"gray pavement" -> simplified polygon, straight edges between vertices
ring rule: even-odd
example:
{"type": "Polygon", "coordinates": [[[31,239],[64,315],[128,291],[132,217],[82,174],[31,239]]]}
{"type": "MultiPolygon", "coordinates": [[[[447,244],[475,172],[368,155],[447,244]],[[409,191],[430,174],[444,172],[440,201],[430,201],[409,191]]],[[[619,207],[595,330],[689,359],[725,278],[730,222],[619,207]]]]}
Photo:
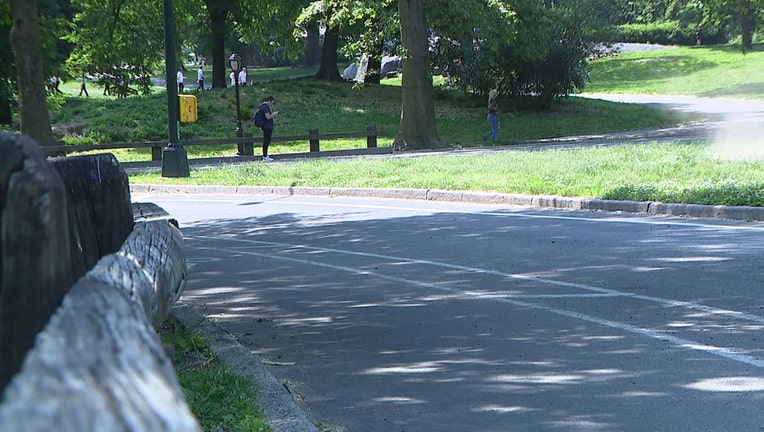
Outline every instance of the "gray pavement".
{"type": "MultiPolygon", "coordinates": [[[[250,197],[257,197],[255,203],[292,197],[321,198],[357,198],[427,202],[431,205],[458,203],[474,206],[497,205],[505,207],[564,209],[576,213],[580,210],[593,211],[592,214],[639,215],[646,217],[670,217],[658,223],[683,224],[682,219],[676,220],[674,216],[708,219],[726,219],[742,221],[764,221],[764,210],[758,208],[681,205],[661,203],[612,201],[583,198],[545,197],[507,194],[456,192],[433,190],[392,190],[325,188],[267,188],[245,187],[234,188],[131,185],[132,193],[139,197],[198,196],[235,196],[237,201],[250,197]]],[[[223,316],[216,316],[210,313],[210,303],[200,303],[196,301],[181,301],[174,311],[184,324],[201,331],[209,337],[211,347],[227,362],[240,372],[255,376],[262,389],[257,399],[275,431],[315,431],[316,413],[306,413],[305,408],[322,406],[311,399],[310,390],[299,388],[302,384],[284,377],[276,378],[272,369],[294,366],[296,362],[277,360],[261,361],[272,357],[261,352],[255,357],[249,332],[263,332],[261,328],[248,330],[222,323],[223,316]]],[[[718,136],[721,122],[660,131],[645,131],[603,136],[572,137],[549,142],[533,143],[528,146],[565,145],[605,145],[633,140],[678,139],[693,139],[718,136]]],[[[651,103],[658,107],[703,112],[710,107],[726,106],[714,121],[722,122],[722,116],[737,108],[746,113],[764,112],[759,104],[748,105],[738,101],[726,102],[679,98],[660,100],[627,97],[623,95],[596,95],[606,99],[640,103],[651,103]]],[[[611,423],[580,419],[569,423],[557,423],[556,428],[570,426],[565,430],[646,430],[637,424],[615,420],[611,423]]],[[[349,419],[346,425],[320,425],[322,430],[343,431],[378,430],[426,430],[415,421],[403,422],[396,427],[391,424],[360,429],[349,419]]],[[[495,430],[486,425],[468,429],[454,429],[441,425],[434,430],[495,430]]],[[[537,430],[547,430],[542,418],[534,420],[525,419],[528,425],[536,425],[537,430]]],[[[439,420],[420,410],[415,414],[437,425],[439,420]]],[[[680,425],[650,430],[694,430],[680,425]]],[[[614,320],[621,331],[632,328],[630,324],[614,320]]],[[[324,395],[343,410],[341,398],[324,395]]],[[[219,221],[236,220],[236,216],[220,215],[219,221]]],[[[602,325],[611,321],[597,317],[592,322],[602,325]]],[[[503,408],[497,405],[485,412],[502,412],[503,408]]],[[[515,430],[500,422],[498,430],[515,430]]],[[[404,416],[413,414],[404,410],[398,414],[404,416]]],[[[553,423],[554,414],[548,413],[548,420],[553,423]]],[[[542,310],[553,306],[534,305],[542,310]]],[[[582,312],[572,310],[571,314],[581,316],[582,312]]],[[[507,412],[525,409],[517,406],[507,412]]],[[[735,403],[734,399],[726,399],[726,403],[735,403]]],[[[323,415],[325,408],[317,408],[323,415]]],[[[734,430],[719,428],[706,430],[734,430]]],[[[399,421],[393,418],[382,421],[399,421]]],[[[670,418],[665,412],[662,418],[670,418]]],[[[687,422],[686,415],[680,421],[687,422]]],[[[752,390],[757,396],[759,390],[752,390]]]]}
{"type": "Polygon", "coordinates": [[[763,325],[760,264],[764,226],[746,222],[573,210],[547,210],[535,207],[434,200],[268,193],[218,191],[214,194],[136,192],[136,198],[156,202],[178,218],[186,238],[189,285],[176,311],[191,329],[199,325],[211,338],[213,347],[239,371],[248,371],[264,383],[260,402],[278,430],[312,430],[311,422],[326,431],[617,431],[754,431],[764,422],[758,405],[764,396],[764,351],[758,339],[763,325]]]}

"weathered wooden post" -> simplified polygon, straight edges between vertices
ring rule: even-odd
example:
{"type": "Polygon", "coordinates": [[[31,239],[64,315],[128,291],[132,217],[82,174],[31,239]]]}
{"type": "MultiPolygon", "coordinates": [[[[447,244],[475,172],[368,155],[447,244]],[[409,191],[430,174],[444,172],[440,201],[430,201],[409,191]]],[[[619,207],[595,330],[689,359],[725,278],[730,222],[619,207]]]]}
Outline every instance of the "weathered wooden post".
{"type": "Polygon", "coordinates": [[[32,347],[35,338],[75,281],[92,268],[101,257],[118,251],[132,230],[133,220],[127,177],[112,154],[47,159],[32,140],[20,134],[0,134],[0,231],[0,265],[3,269],[0,290],[0,388],[4,386],[18,369],[27,351],[32,347]]]}
{"type": "Polygon", "coordinates": [[[68,290],[79,275],[74,273],[72,263],[72,251],[64,183],[34,142],[24,135],[0,133],[0,264],[2,271],[0,291],[0,388],[4,387],[19,368],[26,353],[33,345],[36,336],[59,305],[68,290]]]}
{"type": "Polygon", "coordinates": [[[112,154],[47,159],[34,142],[24,135],[0,133],[0,391],[0,430],[80,432],[84,430],[199,431],[199,424],[191,413],[156,331],[185,288],[187,273],[180,229],[161,209],[147,205],[135,208],[131,205],[127,177],[112,154]]]}
{"type": "Polygon", "coordinates": [[[377,146],[377,132],[376,125],[367,125],[367,148],[376,148],[377,146]]]}
{"type": "Polygon", "coordinates": [[[318,129],[310,129],[309,134],[310,152],[318,152],[320,151],[319,142],[319,133],[318,129]]]}
{"type": "Polygon", "coordinates": [[[67,191],[67,208],[70,237],[73,241],[71,245],[72,260],[77,277],[82,276],[94,266],[102,256],[117,252],[134,227],[128,179],[126,174],[112,154],[105,153],[93,155],[50,159],[50,163],[62,179],[67,191]]]}

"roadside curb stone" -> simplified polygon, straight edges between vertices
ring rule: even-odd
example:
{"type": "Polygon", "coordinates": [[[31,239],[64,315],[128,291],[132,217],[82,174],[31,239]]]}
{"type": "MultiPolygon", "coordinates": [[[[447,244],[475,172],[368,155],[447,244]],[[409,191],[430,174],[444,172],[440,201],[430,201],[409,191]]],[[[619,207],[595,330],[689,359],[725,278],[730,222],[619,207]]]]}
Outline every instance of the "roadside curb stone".
{"type": "Polygon", "coordinates": [[[363,197],[458,202],[488,204],[497,204],[570,210],[598,211],[715,219],[722,219],[764,222],[764,208],[758,207],[678,204],[643,201],[607,200],[583,197],[542,196],[474,191],[450,191],[434,189],[347,188],[327,187],[288,187],[266,186],[199,186],[131,184],[131,193],[190,194],[251,194],[289,196],[293,195],[363,197]]]}
{"type": "Polygon", "coordinates": [[[208,346],[215,352],[216,356],[234,372],[238,374],[249,376],[257,383],[257,403],[273,432],[319,432],[318,428],[312,423],[308,416],[282,384],[274,377],[268,368],[262,363],[232,335],[226,332],[210,320],[197,308],[184,303],[181,298],[172,309],[172,314],[189,330],[200,332],[207,338],[208,346]]]}

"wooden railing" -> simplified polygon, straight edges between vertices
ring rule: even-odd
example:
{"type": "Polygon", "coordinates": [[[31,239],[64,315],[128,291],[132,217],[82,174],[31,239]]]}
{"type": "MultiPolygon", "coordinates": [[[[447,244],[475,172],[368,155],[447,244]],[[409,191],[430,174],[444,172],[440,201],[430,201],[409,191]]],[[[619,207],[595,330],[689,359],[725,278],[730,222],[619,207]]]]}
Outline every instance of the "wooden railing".
{"type": "MultiPolygon", "coordinates": [[[[320,133],[318,129],[311,129],[308,135],[280,136],[273,136],[271,143],[282,142],[292,142],[307,141],[309,145],[309,152],[320,152],[320,140],[332,140],[348,138],[366,138],[368,148],[377,148],[378,137],[384,137],[388,136],[385,132],[377,129],[375,125],[368,125],[365,131],[333,133],[320,133]]],[[[158,161],[162,159],[162,151],[167,144],[167,140],[161,141],[109,143],[86,145],[67,145],[47,146],[41,148],[49,155],[58,155],[97,150],[126,149],[133,148],[152,148],[152,161],[158,161]]],[[[180,140],[179,143],[183,146],[208,145],[237,145],[239,155],[248,156],[254,155],[254,148],[257,143],[262,144],[262,137],[256,137],[249,134],[239,138],[202,139],[190,140],[180,140]]]]}
{"type": "Polygon", "coordinates": [[[183,235],[173,218],[155,204],[132,204],[127,176],[113,155],[103,154],[47,160],[34,142],[23,134],[0,133],[0,155],[4,163],[0,165],[0,193],[6,206],[0,217],[0,256],[2,279],[0,290],[0,392],[0,431],[201,431],[200,425],[189,409],[170,360],[156,331],[186,287],[187,267],[183,250],[183,235]]]}

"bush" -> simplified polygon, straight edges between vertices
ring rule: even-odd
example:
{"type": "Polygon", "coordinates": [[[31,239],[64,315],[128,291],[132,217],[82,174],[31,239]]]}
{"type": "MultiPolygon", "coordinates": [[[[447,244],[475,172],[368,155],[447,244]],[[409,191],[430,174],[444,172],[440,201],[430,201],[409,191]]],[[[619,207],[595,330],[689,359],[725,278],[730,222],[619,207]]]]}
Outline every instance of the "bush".
{"type": "MultiPolygon", "coordinates": [[[[647,43],[669,45],[695,45],[697,41],[697,28],[690,26],[682,26],[678,21],[664,21],[660,22],[641,24],[625,24],[618,26],[615,33],[616,41],[628,43],[647,43]]],[[[719,30],[701,29],[703,44],[716,44],[725,43],[726,39],[723,32],[719,30]]]]}
{"type": "Polygon", "coordinates": [[[594,30],[588,26],[581,11],[570,7],[548,8],[532,2],[518,4],[518,10],[504,21],[488,20],[483,28],[476,28],[474,33],[455,37],[439,36],[434,55],[435,64],[444,64],[453,83],[459,90],[486,95],[490,89],[497,88],[502,95],[509,96],[519,109],[549,109],[555,101],[576,91],[583,89],[588,79],[587,60],[595,55],[594,30]]]}

